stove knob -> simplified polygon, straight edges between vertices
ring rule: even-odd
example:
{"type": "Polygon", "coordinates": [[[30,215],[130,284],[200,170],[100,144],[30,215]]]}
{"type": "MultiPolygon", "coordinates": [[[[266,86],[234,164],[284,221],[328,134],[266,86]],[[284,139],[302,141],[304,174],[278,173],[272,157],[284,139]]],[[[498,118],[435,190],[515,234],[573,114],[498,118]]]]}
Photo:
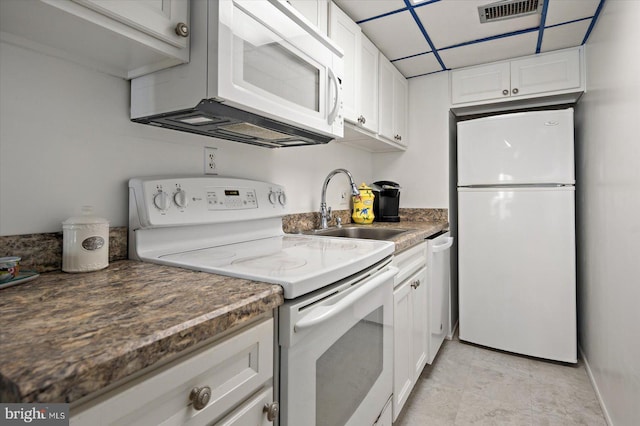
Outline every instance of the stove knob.
{"type": "Polygon", "coordinates": [[[277,200],[277,193],[273,191],[270,191],[268,195],[268,199],[271,204],[276,204],[277,200]]]}
{"type": "Polygon", "coordinates": [[[182,208],[183,208],[187,207],[188,203],[188,198],[185,191],[181,189],[179,189],[174,195],[174,201],[176,205],[182,208]]]}
{"type": "Polygon", "coordinates": [[[283,207],[286,203],[286,196],[284,192],[280,192],[278,196],[278,201],[283,207]]]}
{"type": "Polygon", "coordinates": [[[160,210],[164,211],[168,209],[170,205],[170,200],[169,196],[166,192],[160,191],[162,192],[159,192],[154,196],[153,201],[154,205],[160,210]]]}

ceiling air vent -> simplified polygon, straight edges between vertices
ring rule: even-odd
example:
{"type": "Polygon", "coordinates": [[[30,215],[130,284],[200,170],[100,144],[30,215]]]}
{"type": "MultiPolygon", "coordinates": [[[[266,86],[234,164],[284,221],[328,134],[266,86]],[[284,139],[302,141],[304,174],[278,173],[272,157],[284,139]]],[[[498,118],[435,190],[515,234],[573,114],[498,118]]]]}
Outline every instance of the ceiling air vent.
{"type": "Polygon", "coordinates": [[[538,14],[542,12],[543,0],[505,0],[478,7],[480,22],[484,23],[497,21],[515,18],[533,14],[538,14]]]}

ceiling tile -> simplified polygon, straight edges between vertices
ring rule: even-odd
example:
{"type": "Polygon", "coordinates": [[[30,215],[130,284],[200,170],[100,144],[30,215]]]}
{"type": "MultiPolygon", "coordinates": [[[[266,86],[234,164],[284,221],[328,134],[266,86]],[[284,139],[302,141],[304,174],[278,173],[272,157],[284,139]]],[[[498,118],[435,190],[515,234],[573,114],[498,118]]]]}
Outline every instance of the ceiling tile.
{"type": "Polygon", "coordinates": [[[393,64],[407,78],[443,70],[433,53],[428,53],[393,62],[393,64]]]}
{"type": "Polygon", "coordinates": [[[506,20],[481,24],[479,18],[477,6],[493,3],[491,0],[443,0],[438,2],[432,3],[416,8],[415,10],[433,43],[437,49],[488,37],[536,27],[540,25],[540,15],[532,15],[506,20]]]}
{"type": "Polygon", "coordinates": [[[549,0],[549,2],[545,24],[545,26],[548,26],[594,16],[600,1],[601,0],[549,0]]]}
{"type": "Polygon", "coordinates": [[[364,23],[360,25],[363,31],[388,59],[393,60],[420,53],[432,51],[419,29],[409,11],[405,11],[399,13],[387,16],[364,23]]]}
{"type": "Polygon", "coordinates": [[[447,68],[456,68],[485,63],[528,55],[535,54],[538,35],[537,31],[529,33],[492,40],[439,51],[439,54],[447,68]]]}
{"type": "Polygon", "coordinates": [[[550,28],[545,28],[543,35],[543,39],[541,48],[541,52],[544,52],[561,49],[580,45],[585,36],[591,22],[591,20],[584,20],[565,25],[561,25],[550,28]]]}
{"type": "Polygon", "coordinates": [[[386,13],[407,8],[403,0],[378,0],[374,1],[368,0],[333,0],[340,8],[356,22],[366,19],[382,15],[386,13]]]}

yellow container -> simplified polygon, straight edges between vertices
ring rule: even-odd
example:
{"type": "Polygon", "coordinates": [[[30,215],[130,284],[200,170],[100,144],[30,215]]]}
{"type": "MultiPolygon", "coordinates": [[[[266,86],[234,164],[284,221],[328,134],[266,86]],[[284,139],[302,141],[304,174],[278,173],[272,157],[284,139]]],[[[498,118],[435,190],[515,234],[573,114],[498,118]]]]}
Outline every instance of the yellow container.
{"type": "Polygon", "coordinates": [[[374,195],[371,188],[364,183],[362,183],[358,189],[360,194],[357,196],[353,196],[353,208],[352,219],[354,223],[363,224],[371,224],[374,219],[373,205],[374,201],[374,195]]]}

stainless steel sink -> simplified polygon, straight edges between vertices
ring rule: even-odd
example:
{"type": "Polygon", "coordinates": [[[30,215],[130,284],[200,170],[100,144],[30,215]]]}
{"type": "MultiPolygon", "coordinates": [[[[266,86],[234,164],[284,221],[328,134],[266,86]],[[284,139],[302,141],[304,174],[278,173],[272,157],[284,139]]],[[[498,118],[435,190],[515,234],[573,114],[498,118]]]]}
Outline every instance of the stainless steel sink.
{"type": "Polygon", "coordinates": [[[345,226],[340,228],[334,228],[322,229],[310,231],[313,235],[317,235],[337,237],[366,239],[383,240],[388,240],[395,236],[408,231],[404,229],[379,228],[355,227],[345,226]]]}

